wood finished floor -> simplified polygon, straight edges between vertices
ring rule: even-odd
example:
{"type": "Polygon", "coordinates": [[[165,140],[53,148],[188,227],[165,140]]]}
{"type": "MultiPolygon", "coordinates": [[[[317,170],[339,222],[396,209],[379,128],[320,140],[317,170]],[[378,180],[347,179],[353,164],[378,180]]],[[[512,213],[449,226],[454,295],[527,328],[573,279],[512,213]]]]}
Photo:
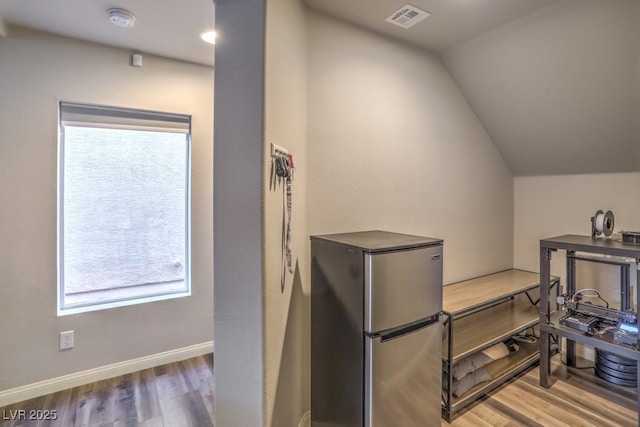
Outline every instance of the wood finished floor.
{"type": "MultiPolygon", "coordinates": [[[[122,376],[41,397],[0,409],[0,427],[96,426],[114,427],[127,426],[204,427],[213,425],[213,355],[207,355],[122,376]],[[4,420],[3,416],[17,410],[55,410],[59,413],[56,421],[38,421],[4,420]]],[[[617,427],[638,425],[638,415],[636,409],[636,390],[612,385],[594,376],[593,371],[568,368],[559,363],[559,356],[554,356],[552,365],[553,377],[556,381],[549,390],[539,387],[539,367],[534,368],[510,381],[458,414],[450,424],[443,420],[442,427],[523,426],[578,426],[617,427]]],[[[293,426],[272,426],[277,427],[297,427],[293,426]]]]}
{"type": "MultiPolygon", "coordinates": [[[[543,426],[554,427],[558,426],[611,427],[638,426],[637,399],[637,389],[617,386],[595,377],[593,369],[577,369],[560,364],[560,355],[552,357],[553,384],[548,390],[539,386],[539,367],[537,366],[506,383],[487,395],[481,400],[459,412],[450,424],[443,420],[442,427],[524,426],[531,427],[543,426]]],[[[593,362],[580,360],[577,366],[592,366],[593,362]]]]}
{"type": "Polygon", "coordinates": [[[0,409],[0,426],[5,427],[58,427],[86,426],[91,427],[127,427],[131,426],[150,427],[202,427],[213,426],[213,404],[214,400],[213,369],[213,354],[202,356],[74,388],[9,406],[0,409]],[[51,421],[5,420],[11,417],[12,411],[25,410],[28,417],[30,410],[57,410],[57,420],[51,421]]]}

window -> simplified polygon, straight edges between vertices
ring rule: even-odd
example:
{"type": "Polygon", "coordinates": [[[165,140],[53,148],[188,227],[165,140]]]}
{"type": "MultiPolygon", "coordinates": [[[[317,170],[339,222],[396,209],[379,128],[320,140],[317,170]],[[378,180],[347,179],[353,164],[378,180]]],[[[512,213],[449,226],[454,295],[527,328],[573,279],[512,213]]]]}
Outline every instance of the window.
{"type": "Polygon", "coordinates": [[[60,102],[58,184],[58,315],[62,315],[190,295],[190,116],[60,102]]]}

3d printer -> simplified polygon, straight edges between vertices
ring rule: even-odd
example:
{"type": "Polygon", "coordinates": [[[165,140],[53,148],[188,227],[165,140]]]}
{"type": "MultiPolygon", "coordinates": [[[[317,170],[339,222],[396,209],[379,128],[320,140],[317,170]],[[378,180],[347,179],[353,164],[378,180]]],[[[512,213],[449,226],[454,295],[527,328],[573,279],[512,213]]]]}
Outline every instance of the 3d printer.
{"type": "MultiPolygon", "coordinates": [[[[580,331],[587,335],[597,335],[612,334],[614,343],[630,345],[638,349],[639,335],[637,317],[632,304],[630,282],[631,276],[630,267],[626,260],[617,261],[613,259],[581,256],[574,253],[566,255],[574,260],[580,260],[618,266],[620,270],[620,311],[610,307],[608,302],[603,298],[597,289],[588,288],[575,291],[572,295],[564,294],[557,297],[557,304],[567,313],[558,320],[561,325],[580,331]]],[[[607,239],[613,235],[615,221],[613,213],[609,211],[605,212],[598,210],[591,219],[591,234],[593,239],[607,239]]],[[[640,244],[640,232],[621,231],[622,239],[613,238],[623,243],[640,244]]],[[[640,286],[639,282],[636,286],[640,286]]]]}
{"type": "Polygon", "coordinates": [[[638,340],[637,314],[631,310],[617,310],[609,307],[609,303],[603,299],[598,290],[589,288],[578,290],[571,296],[565,294],[557,296],[557,302],[567,314],[559,319],[560,324],[580,331],[588,335],[603,335],[607,333],[613,334],[613,339],[615,343],[637,346],[638,340]],[[591,301],[585,301],[585,298],[598,298],[604,305],[597,304],[591,301]]]}

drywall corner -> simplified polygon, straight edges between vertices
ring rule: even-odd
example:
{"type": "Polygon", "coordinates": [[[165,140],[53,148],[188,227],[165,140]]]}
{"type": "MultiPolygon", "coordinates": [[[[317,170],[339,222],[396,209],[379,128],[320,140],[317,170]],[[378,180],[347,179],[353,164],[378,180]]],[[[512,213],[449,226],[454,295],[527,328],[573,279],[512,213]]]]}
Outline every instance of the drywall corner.
{"type": "Polygon", "coordinates": [[[307,190],[306,177],[308,172],[307,149],[307,73],[306,8],[302,0],[268,0],[266,12],[265,72],[264,171],[263,179],[264,267],[264,332],[265,426],[293,426],[310,406],[310,384],[309,371],[310,361],[308,333],[309,327],[309,294],[304,291],[309,289],[309,241],[306,223],[307,211],[307,190]],[[287,215],[284,179],[271,186],[271,142],[284,147],[294,156],[295,172],[291,185],[291,264],[293,274],[285,267],[283,249],[287,239],[284,232],[287,215]]]}
{"type": "Polygon", "coordinates": [[[216,26],[221,38],[215,49],[214,155],[214,336],[216,341],[215,408],[215,426],[264,426],[264,374],[263,351],[264,344],[263,323],[263,233],[262,214],[264,85],[265,0],[217,0],[216,5],[216,26]]]}

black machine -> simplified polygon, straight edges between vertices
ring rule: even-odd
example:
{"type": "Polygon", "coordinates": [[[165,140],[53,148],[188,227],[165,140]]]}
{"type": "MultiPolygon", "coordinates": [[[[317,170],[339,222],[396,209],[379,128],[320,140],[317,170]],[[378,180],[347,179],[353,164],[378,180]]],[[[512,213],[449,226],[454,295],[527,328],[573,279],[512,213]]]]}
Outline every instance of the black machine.
{"type": "Polygon", "coordinates": [[[574,314],[570,314],[560,319],[560,324],[569,327],[576,329],[583,332],[587,333],[591,331],[595,328],[595,325],[600,319],[596,317],[576,313],[574,314]]]}
{"type": "Polygon", "coordinates": [[[589,335],[612,333],[614,343],[637,346],[638,340],[637,314],[632,311],[623,311],[610,308],[608,302],[604,300],[597,289],[583,289],[576,292],[573,296],[563,295],[558,296],[557,302],[568,313],[558,320],[561,325],[577,330],[589,335]],[[587,292],[594,293],[588,297],[595,297],[602,301],[605,305],[594,304],[593,302],[584,302],[583,298],[587,292]]]}

